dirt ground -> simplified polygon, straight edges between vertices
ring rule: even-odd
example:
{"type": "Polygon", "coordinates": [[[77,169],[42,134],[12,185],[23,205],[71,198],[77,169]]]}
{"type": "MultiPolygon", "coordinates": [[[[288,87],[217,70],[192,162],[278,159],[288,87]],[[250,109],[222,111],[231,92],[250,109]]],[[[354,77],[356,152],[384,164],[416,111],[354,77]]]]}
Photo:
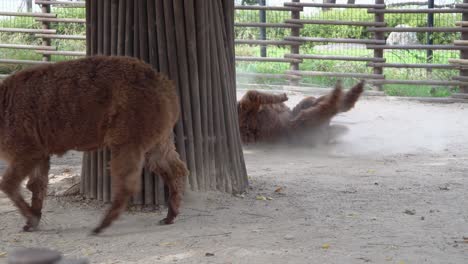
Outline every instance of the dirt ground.
{"type": "MultiPolygon", "coordinates": [[[[166,212],[128,212],[101,236],[93,237],[87,234],[100,221],[104,205],[77,197],[68,198],[49,196],[40,230],[34,233],[20,233],[23,220],[2,193],[0,197],[0,263],[7,260],[4,252],[23,246],[47,247],[59,250],[67,256],[85,256],[93,263],[393,263],[397,264],[428,263],[468,263],[468,243],[462,239],[468,236],[468,104],[426,104],[389,98],[376,97],[362,99],[353,110],[337,117],[334,123],[346,125],[350,131],[331,144],[317,147],[251,146],[245,148],[245,158],[251,186],[245,195],[237,197],[220,193],[187,193],[181,214],[175,225],[165,226],[157,225],[166,212]]],[[[80,153],[72,152],[60,159],[54,158],[51,173],[55,175],[51,187],[52,193],[63,187],[62,176],[80,174],[80,153]]],[[[302,96],[291,94],[289,104],[295,104],[302,96]]]]}

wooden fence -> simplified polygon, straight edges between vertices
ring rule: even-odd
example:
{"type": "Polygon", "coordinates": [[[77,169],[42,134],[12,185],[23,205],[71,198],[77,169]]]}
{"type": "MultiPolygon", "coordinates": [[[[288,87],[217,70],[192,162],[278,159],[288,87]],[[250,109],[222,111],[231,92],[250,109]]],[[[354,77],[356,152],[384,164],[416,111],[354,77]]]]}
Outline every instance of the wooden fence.
{"type": "MultiPolygon", "coordinates": [[[[290,52],[278,57],[237,56],[236,61],[289,63],[289,70],[285,70],[281,73],[265,73],[237,72],[238,77],[269,78],[288,79],[290,84],[297,84],[305,77],[317,76],[330,77],[367,79],[369,83],[374,84],[377,89],[381,89],[383,84],[424,85],[459,86],[461,93],[468,93],[468,0],[464,0],[464,4],[458,4],[448,8],[398,8],[390,8],[385,5],[384,0],[375,0],[375,4],[334,4],[295,0],[285,2],[283,6],[236,6],[236,10],[248,10],[281,11],[289,13],[290,18],[284,19],[283,23],[260,23],[256,22],[248,23],[244,22],[235,24],[236,27],[285,28],[290,28],[290,34],[279,40],[236,39],[236,47],[247,44],[253,46],[275,46],[289,47],[290,52]],[[389,27],[385,17],[386,14],[444,14],[462,14],[462,20],[452,26],[440,27],[429,26],[425,27],[389,27]],[[427,50],[431,55],[433,50],[454,50],[460,52],[460,59],[447,59],[445,63],[433,63],[429,60],[425,63],[395,63],[387,62],[383,53],[387,50],[427,50]],[[428,44],[396,45],[387,44],[385,34],[391,32],[441,32],[460,33],[460,40],[456,40],[450,44],[434,44],[430,40],[428,44]],[[321,55],[301,53],[301,47],[308,43],[340,43],[365,45],[368,50],[373,50],[373,56],[369,57],[337,55],[321,55]],[[372,37],[367,39],[343,38],[321,38],[314,36],[304,36],[301,32],[305,25],[327,25],[361,27],[372,33],[372,37]],[[373,14],[375,21],[351,21],[331,19],[305,19],[300,17],[305,8],[313,8],[339,9],[366,9],[368,14],[373,14]],[[449,76],[446,80],[436,79],[413,80],[391,79],[385,77],[385,70],[390,68],[425,69],[429,72],[435,69],[455,70],[454,76],[449,76]],[[366,64],[368,72],[336,71],[319,71],[301,70],[301,65],[307,60],[325,60],[361,62],[366,64]],[[455,73],[459,69],[459,74],[455,73]]],[[[454,94],[454,96],[466,97],[466,95],[454,94]]]]}
{"type": "MultiPolygon", "coordinates": [[[[245,46],[268,47],[286,47],[289,51],[279,56],[264,56],[236,54],[236,63],[274,63],[283,65],[281,71],[261,72],[238,70],[237,76],[249,78],[261,78],[287,80],[289,84],[297,85],[307,78],[316,77],[366,79],[378,89],[387,84],[416,85],[430,85],[460,87],[460,93],[468,93],[468,0],[460,4],[446,5],[433,8],[407,8],[403,5],[385,5],[384,0],[375,0],[375,4],[328,4],[308,1],[291,0],[282,6],[236,6],[236,11],[281,12],[286,16],[282,21],[269,22],[253,20],[234,23],[236,28],[287,29],[289,34],[280,39],[267,39],[239,38],[235,40],[236,47],[245,46]],[[388,25],[388,16],[396,14],[461,14],[460,20],[452,25],[437,28],[433,25],[414,27],[392,27],[388,25]],[[451,44],[435,44],[393,45],[387,44],[385,37],[389,32],[426,32],[433,33],[446,32],[460,36],[451,44]],[[406,63],[387,61],[384,53],[400,50],[426,51],[430,53],[444,50],[460,52],[459,58],[450,58],[442,62],[406,63]],[[373,34],[370,38],[320,37],[304,34],[304,28],[308,25],[317,25],[360,28],[373,34]],[[362,45],[372,52],[372,56],[351,56],[347,54],[309,54],[302,48],[311,43],[315,45],[337,43],[362,45]],[[374,21],[363,20],[313,19],[304,18],[303,13],[306,8],[333,10],[364,10],[374,17],[374,21]],[[448,74],[442,78],[431,78],[431,74],[421,79],[403,79],[390,76],[385,72],[396,69],[424,69],[429,73],[433,70],[447,70],[448,74]],[[326,61],[360,63],[366,70],[354,71],[352,67],[348,70],[314,69],[304,67],[306,63],[312,61],[326,61]]],[[[41,5],[41,12],[0,12],[0,17],[32,17],[36,23],[36,28],[0,28],[0,33],[29,34],[39,41],[40,45],[0,43],[0,50],[5,49],[29,50],[41,55],[41,59],[33,60],[0,57],[0,64],[32,65],[86,55],[85,50],[65,50],[59,45],[53,45],[53,40],[72,40],[85,41],[87,36],[58,33],[57,28],[64,24],[85,24],[85,19],[64,17],[59,17],[51,11],[51,6],[67,8],[85,8],[85,1],[75,1],[35,0],[35,4],[41,5]]],[[[9,75],[0,73],[0,80],[9,75]]],[[[454,96],[466,97],[466,95],[454,94],[454,96]]]]}
{"type": "MultiPolygon", "coordinates": [[[[0,58],[0,64],[34,65],[39,64],[50,63],[55,60],[51,56],[57,55],[64,56],[86,56],[86,51],[68,50],[62,50],[56,46],[52,45],[52,40],[74,40],[85,41],[87,36],[83,35],[59,34],[56,28],[61,24],[80,24],[84,25],[86,23],[85,19],[71,18],[64,18],[60,17],[56,14],[51,12],[51,7],[55,6],[63,8],[85,8],[85,1],[78,2],[42,0],[35,0],[35,4],[41,5],[41,12],[4,12],[0,10],[0,17],[24,17],[34,19],[34,23],[33,28],[12,28],[0,27],[0,33],[4,33],[27,34],[32,35],[34,40],[40,40],[41,45],[31,45],[23,43],[16,44],[8,43],[0,43],[0,52],[2,49],[19,50],[30,50],[40,55],[41,60],[33,60],[9,58],[0,58]]],[[[0,79],[8,77],[8,74],[0,74],[0,79]]]]}

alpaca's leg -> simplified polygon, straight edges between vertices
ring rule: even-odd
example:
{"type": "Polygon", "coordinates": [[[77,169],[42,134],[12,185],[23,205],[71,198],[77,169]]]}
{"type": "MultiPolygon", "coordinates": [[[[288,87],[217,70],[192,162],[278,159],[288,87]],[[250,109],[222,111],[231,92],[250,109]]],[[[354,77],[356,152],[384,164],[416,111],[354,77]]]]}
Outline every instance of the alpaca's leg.
{"type": "MultiPolygon", "coordinates": [[[[43,203],[45,198],[47,194],[48,178],[48,174],[50,166],[50,159],[49,157],[45,159],[40,161],[36,167],[30,174],[29,179],[27,184],[27,188],[32,192],[31,209],[36,217],[40,220],[42,214],[41,212],[43,207],[43,203]]],[[[32,226],[33,229],[37,226],[32,226]]]]}
{"type": "Polygon", "coordinates": [[[189,172],[188,171],[185,163],[180,159],[179,155],[176,151],[175,146],[171,138],[161,144],[158,145],[152,149],[147,153],[146,166],[154,173],[162,177],[169,190],[168,213],[166,218],[160,222],[164,224],[172,224],[179,213],[179,209],[181,202],[186,178],[189,172]]]}
{"type": "Polygon", "coordinates": [[[111,167],[112,186],[112,190],[114,194],[113,200],[111,205],[100,225],[93,230],[93,234],[98,234],[105,228],[111,225],[114,220],[118,218],[125,209],[129,198],[139,189],[140,175],[143,164],[143,154],[138,146],[120,146],[116,147],[111,147],[111,155],[112,155],[110,163],[111,167]]]}
{"type": "Polygon", "coordinates": [[[23,228],[24,231],[29,231],[38,225],[39,219],[32,210],[30,206],[26,202],[22,196],[20,192],[20,185],[23,180],[30,174],[34,167],[38,164],[38,160],[32,159],[30,160],[12,161],[4,174],[0,183],[0,188],[12,201],[19,210],[21,214],[25,217],[27,221],[25,226],[23,228]]]}
{"type": "Polygon", "coordinates": [[[165,171],[161,172],[161,176],[168,187],[169,192],[168,211],[167,217],[161,221],[161,223],[168,224],[172,224],[179,213],[179,210],[185,185],[185,181],[188,174],[188,171],[184,162],[182,162],[178,157],[171,160],[169,166],[170,169],[165,171]]]}

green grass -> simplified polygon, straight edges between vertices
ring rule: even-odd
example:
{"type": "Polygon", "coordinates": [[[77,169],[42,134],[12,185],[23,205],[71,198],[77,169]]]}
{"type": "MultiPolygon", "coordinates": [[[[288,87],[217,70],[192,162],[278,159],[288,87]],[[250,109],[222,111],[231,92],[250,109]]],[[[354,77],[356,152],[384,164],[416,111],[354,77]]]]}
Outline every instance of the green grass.
{"type": "MultiPolygon", "coordinates": [[[[353,73],[372,73],[373,67],[366,67],[366,62],[341,61],[327,60],[304,60],[300,65],[300,70],[309,71],[313,71],[353,73]]],[[[458,75],[458,70],[435,69],[428,73],[426,69],[416,69],[384,68],[384,74],[386,79],[407,80],[450,80],[452,76],[458,75]]],[[[410,96],[439,97],[450,96],[452,92],[452,87],[421,85],[384,85],[384,90],[388,95],[399,96],[410,96]]],[[[263,62],[236,62],[236,68],[238,72],[272,73],[277,74],[281,74],[289,69],[289,63],[263,62]]],[[[426,50],[388,50],[384,53],[387,63],[427,63],[426,54],[426,50]]],[[[360,48],[353,48],[326,50],[303,46],[300,52],[302,54],[351,56],[362,57],[373,57],[373,51],[360,48]]],[[[303,77],[300,84],[305,85],[329,87],[334,85],[338,79],[342,79],[345,86],[349,86],[356,82],[356,79],[350,78],[318,77],[303,77]]],[[[434,51],[433,56],[432,63],[439,64],[447,64],[449,58],[459,58],[459,51],[441,51],[434,51]]],[[[288,80],[284,79],[253,78],[238,78],[238,82],[249,82],[269,84],[289,84],[288,80]]],[[[254,46],[238,45],[236,51],[236,56],[260,56],[260,49],[254,46]]],[[[267,47],[267,55],[270,57],[281,57],[289,53],[289,49],[280,47],[267,47]]]]}
{"type": "Polygon", "coordinates": [[[384,91],[387,95],[394,96],[399,96],[422,97],[446,97],[450,96],[452,92],[455,92],[459,89],[452,89],[445,87],[433,87],[426,85],[397,85],[391,84],[393,85],[385,85],[384,91]]]}

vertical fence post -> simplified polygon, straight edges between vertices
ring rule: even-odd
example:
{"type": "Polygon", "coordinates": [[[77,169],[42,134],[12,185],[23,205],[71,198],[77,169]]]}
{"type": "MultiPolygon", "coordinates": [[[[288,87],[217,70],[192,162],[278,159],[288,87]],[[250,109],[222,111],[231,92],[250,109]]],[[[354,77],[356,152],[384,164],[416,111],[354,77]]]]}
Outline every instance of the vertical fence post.
{"type": "MultiPolygon", "coordinates": [[[[300,44],[291,44],[290,53],[293,54],[299,54],[299,52],[300,44]]],[[[300,28],[298,27],[295,27],[291,28],[291,36],[294,37],[299,37],[300,35],[300,28]]],[[[291,13],[291,18],[294,19],[300,19],[300,11],[296,10],[292,10],[291,13]]],[[[290,65],[290,70],[295,71],[299,70],[299,62],[291,62],[290,65]]],[[[298,85],[299,81],[299,79],[295,78],[289,80],[290,85],[298,85]]],[[[300,0],[292,0],[292,2],[300,2],[300,0]]]]}
{"type": "MultiPolygon", "coordinates": [[[[434,27],[434,13],[428,13],[427,20],[427,26],[430,27],[434,27]]],[[[433,59],[433,51],[432,49],[428,49],[426,52],[426,62],[428,63],[432,63],[433,59]]],[[[433,43],[432,32],[427,32],[427,44],[429,45],[433,45],[433,43]]],[[[429,79],[433,79],[431,77],[432,72],[432,68],[427,68],[426,72],[429,79]]],[[[434,0],[429,0],[428,3],[428,7],[429,9],[433,9],[434,7],[434,0]]]]}
{"type": "MultiPolygon", "coordinates": [[[[383,58],[384,52],[385,51],[381,48],[374,48],[374,58],[383,58]]],[[[383,22],[385,21],[384,17],[384,13],[375,13],[375,22],[383,22]]],[[[377,40],[385,40],[384,33],[385,32],[375,32],[374,35],[374,39],[377,40]]],[[[373,68],[373,73],[376,74],[383,74],[383,67],[374,65],[373,68]]],[[[375,4],[385,4],[385,0],[375,0],[375,4]]],[[[381,91],[382,89],[382,84],[376,84],[376,86],[377,90],[381,91]]]]}
{"type": "MultiPolygon", "coordinates": [[[[462,49],[460,51],[460,59],[468,59],[468,50],[462,49]]],[[[468,9],[463,9],[462,18],[462,20],[463,22],[468,21],[468,9]]],[[[468,75],[468,69],[461,68],[460,71],[459,75],[462,77],[467,77],[468,75]]],[[[468,93],[468,85],[460,85],[460,93],[468,93]]],[[[468,40],[468,32],[461,32],[461,40],[468,40]]],[[[465,4],[468,4],[468,0],[463,0],[464,5],[465,4]]]]}
{"type": "Polygon", "coordinates": [[[33,4],[32,1],[34,0],[26,0],[26,4],[27,12],[33,12],[33,7],[32,9],[33,4]]]}
{"type": "MultiPolygon", "coordinates": [[[[259,11],[259,19],[261,23],[266,23],[266,10],[262,9],[260,10],[259,11]]],[[[266,40],[266,27],[262,27],[264,26],[260,27],[260,39],[262,40],[266,40]]],[[[260,46],[260,56],[263,57],[267,57],[267,47],[265,46],[260,46]]],[[[266,4],[266,0],[260,0],[258,1],[260,6],[265,6],[266,4]]]]}
{"type": "MultiPolygon", "coordinates": [[[[51,11],[51,6],[49,5],[44,5],[44,3],[41,7],[41,12],[44,13],[50,13],[51,11]]],[[[48,38],[42,38],[42,45],[45,46],[50,46],[51,42],[52,41],[48,38]]],[[[42,25],[42,29],[50,29],[50,23],[47,21],[41,21],[42,25]]],[[[42,56],[42,60],[45,61],[50,61],[50,59],[51,55],[47,54],[43,54],[42,56]]],[[[46,0],[48,1],[50,0],[46,0]]]]}

